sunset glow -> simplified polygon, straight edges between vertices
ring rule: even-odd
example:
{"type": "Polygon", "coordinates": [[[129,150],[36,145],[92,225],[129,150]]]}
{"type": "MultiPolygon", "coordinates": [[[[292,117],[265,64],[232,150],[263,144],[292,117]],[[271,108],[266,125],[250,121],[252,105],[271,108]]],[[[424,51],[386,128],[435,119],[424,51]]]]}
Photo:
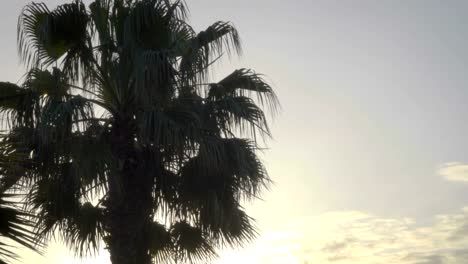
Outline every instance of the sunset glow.
{"type": "MultiPolygon", "coordinates": [[[[216,65],[212,78],[224,76],[234,68],[251,67],[262,73],[273,86],[281,103],[281,111],[271,123],[273,138],[261,143],[265,148],[260,155],[274,182],[258,201],[243,204],[247,211],[256,220],[258,238],[242,248],[224,248],[212,264],[455,264],[468,263],[468,15],[468,1],[458,0],[437,1],[433,0],[360,0],[350,1],[328,0],[186,0],[190,13],[190,21],[197,31],[216,20],[229,20],[238,28],[243,46],[243,56],[216,65]]],[[[2,1],[0,10],[2,39],[0,54],[0,79],[16,83],[24,72],[17,59],[16,42],[16,25],[19,12],[29,0],[2,1]]],[[[21,249],[21,263],[50,264],[110,264],[109,255],[104,248],[94,257],[77,258],[59,240],[50,244],[43,257],[21,249]]],[[[42,0],[52,6],[65,0],[42,0]]]]}

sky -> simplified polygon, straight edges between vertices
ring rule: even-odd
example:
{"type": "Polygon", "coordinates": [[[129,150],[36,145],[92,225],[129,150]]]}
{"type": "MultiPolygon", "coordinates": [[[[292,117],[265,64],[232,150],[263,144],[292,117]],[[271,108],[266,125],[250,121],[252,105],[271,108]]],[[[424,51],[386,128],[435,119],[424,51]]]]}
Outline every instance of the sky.
{"type": "MultiPolygon", "coordinates": [[[[243,56],[218,64],[216,77],[220,78],[236,68],[247,67],[265,74],[281,101],[282,111],[272,123],[273,138],[262,156],[275,184],[262,200],[246,206],[249,213],[256,218],[260,233],[257,240],[241,249],[222,251],[216,264],[242,263],[247,264],[317,264],[443,264],[468,263],[468,103],[468,15],[468,2],[464,0],[288,0],[187,0],[192,24],[199,31],[218,20],[231,21],[238,29],[243,42],[243,56]]],[[[26,0],[5,0],[0,3],[1,24],[0,80],[16,82],[24,72],[16,53],[16,27],[17,17],[26,0]]],[[[24,252],[23,263],[107,263],[108,256],[104,253],[96,258],[73,260],[73,254],[53,242],[44,258],[24,252]]],[[[45,0],[52,6],[63,1],[45,0]]]]}

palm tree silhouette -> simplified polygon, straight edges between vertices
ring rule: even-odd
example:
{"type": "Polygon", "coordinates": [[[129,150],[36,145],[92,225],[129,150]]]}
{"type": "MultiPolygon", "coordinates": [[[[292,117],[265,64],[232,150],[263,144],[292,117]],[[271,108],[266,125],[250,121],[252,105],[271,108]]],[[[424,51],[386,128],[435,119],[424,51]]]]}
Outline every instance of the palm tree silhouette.
{"type": "Polygon", "coordinates": [[[278,105],[277,96],[260,75],[249,69],[239,69],[218,82],[210,81],[210,68],[224,53],[235,54],[241,51],[238,33],[230,23],[217,22],[197,34],[186,21],[186,7],[181,1],[157,0],[126,1],[120,0],[95,0],[87,8],[80,0],[76,0],[51,10],[43,3],[31,3],[23,9],[18,25],[18,43],[21,59],[29,67],[22,84],[0,83],[0,110],[5,118],[3,124],[8,129],[0,149],[5,157],[22,156],[21,161],[15,170],[2,165],[1,185],[5,188],[18,187],[27,193],[27,212],[36,215],[35,230],[39,241],[45,242],[57,233],[81,256],[95,252],[103,240],[114,264],[141,264],[190,261],[207,261],[216,255],[216,249],[227,245],[236,246],[253,239],[256,233],[250,217],[243,210],[240,202],[257,198],[269,182],[268,174],[257,156],[257,138],[270,136],[264,110],[265,106],[274,114],[278,105]]]}

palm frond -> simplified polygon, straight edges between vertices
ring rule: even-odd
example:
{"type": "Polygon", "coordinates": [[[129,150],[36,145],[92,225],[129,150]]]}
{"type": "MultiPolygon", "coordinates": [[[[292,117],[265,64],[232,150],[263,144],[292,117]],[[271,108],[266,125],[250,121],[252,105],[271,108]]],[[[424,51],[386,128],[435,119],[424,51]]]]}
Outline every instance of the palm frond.
{"type": "Polygon", "coordinates": [[[219,199],[233,195],[232,198],[238,201],[242,198],[248,199],[257,198],[261,190],[268,186],[270,182],[268,174],[255,152],[255,148],[253,144],[247,140],[239,139],[234,139],[212,138],[210,141],[206,140],[200,145],[199,154],[186,162],[180,171],[182,181],[181,192],[181,197],[190,202],[209,197],[212,193],[219,199]]]}
{"type": "Polygon", "coordinates": [[[71,138],[66,142],[69,146],[69,153],[64,153],[69,159],[73,160],[73,165],[74,173],[76,173],[81,181],[82,193],[82,198],[89,200],[98,197],[107,191],[107,177],[110,170],[114,165],[115,167],[112,157],[110,143],[105,139],[107,135],[106,128],[98,124],[94,124],[95,127],[90,128],[84,133],[74,133],[71,138]]]}
{"type": "Polygon", "coordinates": [[[170,229],[170,232],[175,244],[175,250],[176,254],[174,258],[176,262],[183,261],[187,261],[191,263],[202,261],[206,262],[212,259],[217,256],[217,255],[206,234],[199,228],[193,226],[186,222],[183,221],[173,224],[170,229]]]}
{"type": "MultiPolygon", "coordinates": [[[[39,252],[41,245],[36,243],[32,229],[33,223],[29,219],[33,216],[22,211],[17,207],[15,202],[9,199],[15,199],[15,195],[9,194],[2,192],[0,195],[0,238],[2,237],[6,238],[34,251],[39,252]]],[[[0,243],[0,257],[5,264],[8,259],[16,259],[17,255],[12,251],[13,247],[5,243],[0,243]]]]}
{"type": "Polygon", "coordinates": [[[35,93],[30,90],[20,88],[18,85],[6,82],[0,82],[0,114],[2,118],[1,122],[3,126],[7,125],[12,126],[18,124],[30,127],[38,113],[37,111],[39,106],[39,96],[35,93]]]}
{"type": "Polygon", "coordinates": [[[38,220],[35,227],[38,238],[42,240],[46,240],[54,235],[55,229],[66,230],[66,220],[78,213],[80,204],[79,201],[80,181],[75,174],[71,164],[64,164],[53,168],[48,168],[48,171],[42,173],[28,196],[28,208],[38,216],[38,220]]]}
{"type": "Polygon", "coordinates": [[[112,25],[114,29],[114,42],[115,40],[117,46],[124,46],[124,35],[126,19],[130,13],[131,9],[129,5],[125,4],[125,2],[121,0],[117,1],[114,0],[112,3],[110,19],[112,25]]]}
{"type": "Polygon", "coordinates": [[[103,214],[102,209],[94,206],[88,202],[80,205],[78,212],[68,219],[67,225],[62,236],[70,248],[74,250],[78,256],[92,255],[97,253],[100,247],[100,244],[105,234],[102,218],[103,214]]]}
{"type": "Polygon", "coordinates": [[[22,12],[18,20],[17,32],[18,40],[18,49],[20,57],[26,65],[37,64],[38,60],[42,59],[43,60],[49,61],[52,59],[48,55],[43,47],[42,48],[45,36],[42,27],[46,24],[48,24],[48,20],[51,13],[47,6],[43,3],[31,3],[23,8],[22,12]]]}
{"type": "Polygon", "coordinates": [[[241,46],[239,34],[232,24],[227,22],[218,21],[188,41],[186,49],[181,52],[180,70],[187,78],[191,79],[196,83],[204,82],[208,76],[208,68],[213,60],[225,52],[229,54],[233,51],[239,54],[241,53],[241,46]]]}
{"type": "Polygon", "coordinates": [[[32,191],[30,203],[32,204],[31,210],[39,215],[35,226],[36,240],[46,243],[49,239],[58,237],[79,256],[91,255],[96,253],[104,236],[104,229],[102,221],[102,209],[94,206],[88,202],[82,204],[78,201],[79,189],[78,179],[70,174],[66,180],[41,180],[36,188],[32,191]]]}
{"type": "Polygon", "coordinates": [[[24,88],[36,93],[41,96],[46,95],[58,99],[62,98],[69,93],[70,86],[65,77],[59,68],[54,67],[52,71],[45,70],[41,70],[37,68],[34,68],[29,71],[26,76],[26,79],[23,85],[24,88]]]}
{"type": "Polygon", "coordinates": [[[200,216],[200,223],[207,234],[222,247],[229,246],[234,247],[243,245],[254,241],[258,234],[252,220],[238,205],[233,207],[225,206],[222,207],[222,213],[215,217],[212,214],[213,212],[209,210],[202,210],[200,216]]]}
{"type": "Polygon", "coordinates": [[[165,226],[157,222],[153,222],[150,227],[149,234],[149,238],[150,252],[153,258],[155,259],[156,263],[163,263],[169,259],[171,259],[174,253],[174,247],[172,239],[171,234],[166,228],[165,226]]]}
{"type": "Polygon", "coordinates": [[[172,28],[177,22],[185,17],[185,9],[183,4],[179,2],[172,4],[168,1],[156,0],[143,0],[134,3],[128,16],[125,21],[124,38],[124,42],[129,50],[137,48],[157,50],[169,49],[173,43],[172,28]]]}
{"type": "Polygon", "coordinates": [[[143,143],[151,143],[157,146],[164,146],[165,149],[169,151],[194,149],[195,140],[199,137],[199,129],[200,125],[198,116],[193,112],[185,110],[182,108],[175,107],[162,110],[153,109],[144,110],[137,116],[139,131],[139,136],[143,143]]]}
{"type": "Polygon", "coordinates": [[[18,42],[19,52],[22,59],[28,66],[43,65],[48,65],[56,61],[66,53],[71,57],[80,52],[85,47],[88,40],[87,32],[88,20],[88,16],[84,4],[77,0],[71,3],[58,6],[55,10],[50,11],[44,3],[31,3],[24,8],[18,20],[18,42]]]}
{"type": "Polygon", "coordinates": [[[176,71],[173,67],[174,62],[167,52],[156,50],[137,50],[135,52],[134,65],[135,87],[133,91],[133,95],[136,99],[137,102],[143,105],[167,105],[170,98],[172,98],[175,92],[172,86],[175,82],[176,71]]]}
{"type": "Polygon", "coordinates": [[[217,99],[229,96],[239,95],[244,96],[250,96],[251,93],[254,93],[261,105],[265,105],[269,107],[270,112],[273,114],[277,113],[279,106],[279,101],[272,87],[263,79],[262,75],[256,73],[250,69],[238,69],[217,83],[214,83],[209,86],[208,97],[217,99]]]}
{"type": "Polygon", "coordinates": [[[98,48],[104,53],[108,53],[104,56],[106,60],[110,54],[114,49],[114,45],[112,37],[113,33],[110,20],[111,12],[111,7],[112,1],[108,0],[96,0],[90,4],[90,16],[98,35],[100,47],[98,48]]]}
{"type": "Polygon", "coordinates": [[[0,111],[15,110],[17,109],[19,104],[22,102],[24,97],[26,93],[26,91],[22,89],[17,85],[12,83],[6,82],[0,82],[0,111]]]}
{"type": "Polygon", "coordinates": [[[238,131],[244,134],[251,136],[256,140],[258,132],[262,136],[270,136],[270,132],[265,115],[262,109],[257,106],[251,98],[243,96],[227,96],[216,100],[206,102],[205,107],[206,119],[214,118],[218,127],[223,134],[228,137],[232,137],[238,131]]]}
{"type": "Polygon", "coordinates": [[[56,148],[61,148],[66,147],[66,141],[71,137],[71,133],[76,130],[79,131],[85,131],[91,123],[89,122],[76,122],[80,120],[88,120],[94,118],[94,109],[87,99],[79,95],[77,96],[68,97],[65,101],[51,99],[46,102],[42,110],[39,126],[39,135],[41,140],[40,144],[43,146],[50,146],[54,144],[56,148]]]}
{"type": "Polygon", "coordinates": [[[0,134],[0,193],[8,191],[14,191],[21,187],[21,179],[26,176],[26,172],[30,164],[29,160],[30,153],[33,148],[34,141],[34,137],[31,132],[33,131],[28,128],[15,128],[7,134],[0,134]]]}

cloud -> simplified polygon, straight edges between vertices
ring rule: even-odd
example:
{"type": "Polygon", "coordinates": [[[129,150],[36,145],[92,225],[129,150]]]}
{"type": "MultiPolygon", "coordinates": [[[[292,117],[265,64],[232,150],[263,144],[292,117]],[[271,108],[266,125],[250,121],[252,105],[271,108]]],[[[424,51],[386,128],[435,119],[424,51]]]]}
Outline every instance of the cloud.
{"type": "Polygon", "coordinates": [[[402,259],[408,261],[412,263],[419,264],[442,264],[446,263],[447,259],[445,256],[439,255],[435,255],[437,254],[432,255],[418,254],[419,253],[413,254],[412,253],[402,259]]]}
{"type": "Polygon", "coordinates": [[[456,163],[447,163],[439,167],[438,172],[438,174],[442,176],[447,180],[451,181],[468,182],[468,165],[466,164],[458,163],[454,162],[456,163]]]}
{"type": "Polygon", "coordinates": [[[424,226],[419,225],[413,220],[409,218],[385,218],[363,212],[355,211],[325,213],[317,216],[300,219],[276,232],[266,234],[259,239],[252,254],[248,259],[253,261],[248,263],[272,264],[276,263],[307,264],[317,263],[326,264],[385,264],[389,263],[400,264],[451,264],[468,263],[468,208],[464,208],[457,213],[434,216],[433,224],[424,226]]]}
{"type": "Polygon", "coordinates": [[[322,251],[327,252],[337,252],[345,250],[345,249],[353,243],[356,239],[354,238],[349,237],[339,241],[333,241],[329,243],[326,244],[322,249],[322,251]]]}

